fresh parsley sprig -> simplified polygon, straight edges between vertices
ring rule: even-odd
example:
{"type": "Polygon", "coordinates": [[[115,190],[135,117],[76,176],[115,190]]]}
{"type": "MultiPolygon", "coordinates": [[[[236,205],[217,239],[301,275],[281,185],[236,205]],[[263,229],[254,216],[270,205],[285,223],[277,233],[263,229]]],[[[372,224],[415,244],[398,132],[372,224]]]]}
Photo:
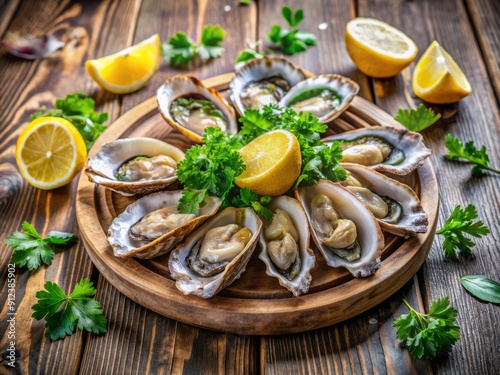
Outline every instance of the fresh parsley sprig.
{"type": "Polygon", "coordinates": [[[281,12],[282,16],[292,29],[290,30],[281,28],[279,25],[275,24],[272,26],[271,30],[267,35],[269,41],[275,44],[278,44],[281,51],[288,55],[294,55],[294,54],[306,51],[309,46],[315,46],[317,40],[315,35],[311,33],[301,31],[296,28],[302,21],[304,17],[303,9],[299,9],[295,12],[288,6],[283,6],[281,12]]]}
{"type": "Polygon", "coordinates": [[[486,170],[500,174],[500,171],[489,167],[489,158],[486,152],[486,148],[484,145],[478,150],[474,145],[473,141],[467,141],[464,146],[459,138],[448,134],[445,140],[445,145],[449,152],[445,157],[448,160],[460,160],[464,159],[476,165],[472,169],[472,175],[475,177],[480,177],[484,175],[484,170],[486,170]]]}
{"type": "Polygon", "coordinates": [[[475,206],[470,203],[466,208],[462,210],[460,205],[457,205],[449,217],[444,224],[443,228],[436,231],[436,234],[442,234],[445,238],[443,248],[446,257],[453,259],[458,260],[457,251],[466,255],[472,254],[472,248],[476,244],[463,234],[467,234],[479,238],[490,233],[489,229],[481,220],[473,221],[478,218],[478,215],[475,206]]]}
{"type": "Polygon", "coordinates": [[[205,61],[211,58],[219,58],[225,50],[221,45],[225,37],[226,31],[218,25],[208,25],[203,28],[200,43],[194,43],[184,32],[176,32],[173,37],[170,38],[168,42],[162,44],[162,53],[172,66],[177,67],[186,67],[188,64],[199,56],[204,61],[205,61]]]}
{"type": "Polygon", "coordinates": [[[432,125],[441,118],[441,114],[435,114],[433,110],[429,108],[427,108],[422,104],[415,109],[410,110],[406,109],[399,109],[394,119],[399,122],[406,127],[409,131],[419,132],[427,128],[432,125]]]}
{"type": "Polygon", "coordinates": [[[64,118],[72,123],[82,136],[85,142],[87,150],[91,148],[95,141],[106,128],[103,124],[108,118],[108,113],[95,113],[95,101],[83,93],[72,93],[63,98],[56,99],[56,108],[46,111],[46,106],[42,106],[39,111],[31,115],[30,120],[32,121],[37,118],[51,116],[64,118]]]}
{"type": "Polygon", "coordinates": [[[431,308],[428,314],[420,313],[413,309],[405,299],[404,302],[410,310],[408,314],[403,314],[393,322],[393,327],[397,327],[396,337],[405,342],[409,352],[413,357],[420,358],[431,359],[451,351],[453,346],[460,338],[460,329],[456,324],[457,310],[450,305],[449,297],[442,298],[432,302],[431,308]]]}
{"type": "Polygon", "coordinates": [[[31,316],[37,320],[45,319],[46,336],[53,340],[61,339],[73,333],[76,325],[80,329],[84,329],[95,334],[106,332],[107,319],[102,312],[102,305],[91,297],[95,296],[96,291],[89,279],[85,278],[75,285],[73,292],[69,296],[55,283],[47,281],[44,286],[45,290],[38,291],[35,295],[38,300],[36,304],[31,307],[35,311],[31,316]]]}
{"type": "Polygon", "coordinates": [[[22,224],[22,232],[16,231],[10,236],[4,237],[4,242],[15,249],[11,259],[12,263],[21,267],[27,266],[30,271],[37,269],[42,264],[50,265],[55,253],[51,245],[67,245],[77,240],[76,236],[70,233],[55,231],[49,232],[47,237],[42,238],[35,228],[25,220],[22,224]]]}
{"type": "Polygon", "coordinates": [[[257,193],[247,188],[242,188],[244,189],[239,189],[238,193],[233,197],[232,202],[233,206],[238,207],[251,207],[255,212],[259,214],[265,219],[269,221],[272,220],[273,214],[271,210],[266,207],[271,201],[271,197],[267,196],[259,197],[257,193]]]}
{"type": "Polygon", "coordinates": [[[254,42],[247,38],[246,42],[247,48],[241,51],[240,52],[240,53],[236,59],[236,64],[245,62],[254,58],[260,58],[264,57],[264,55],[258,52],[257,49],[258,45],[262,44],[262,40],[258,40],[254,42]]]}

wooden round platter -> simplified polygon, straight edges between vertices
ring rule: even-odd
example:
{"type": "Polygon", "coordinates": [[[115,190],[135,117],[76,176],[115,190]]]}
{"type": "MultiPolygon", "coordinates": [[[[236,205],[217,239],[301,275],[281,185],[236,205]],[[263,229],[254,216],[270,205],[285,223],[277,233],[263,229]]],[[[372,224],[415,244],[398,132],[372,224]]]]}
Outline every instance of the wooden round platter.
{"type": "MultiPolygon", "coordinates": [[[[115,257],[107,239],[108,228],[114,218],[124,210],[127,205],[135,201],[138,197],[125,197],[90,182],[85,174],[81,175],[78,186],[76,208],[80,234],[90,258],[104,277],[123,294],[141,305],[167,317],[199,327],[238,334],[257,335],[267,335],[300,332],[319,328],[340,322],[361,313],[383,301],[402,287],[417,271],[426,259],[434,236],[439,203],[437,181],[430,162],[426,161],[418,170],[400,180],[406,183],[416,191],[429,218],[429,229],[427,233],[406,239],[385,233],[385,247],[382,254],[382,267],[370,277],[355,279],[345,269],[329,267],[319,252],[315,250],[316,264],[311,272],[313,279],[308,293],[296,298],[278,283],[277,279],[266,276],[264,263],[258,257],[258,246],[241,278],[212,298],[204,299],[191,295],[185,295],[178,291],[168,272],[168,254],[151,260],[115,257]]],[[[185,137],[170,127],[163,119],[157,109],[156,98],[151,98],[129,111],[112,124],[100,137],[90,152],[89,157],[93,156],[104,144],[119,138],[146,136],[161,139],[184,150],[192,146],[185,137]]],[[[357,96],[346,111],[329,125],[330,129],[325,136],[338,132],[380,124],[396,127],[401,127],[391,116],[373,104],[357,96]]],[[[206,79],[204,84],[225,93],[233,73],[206,79]]]]}

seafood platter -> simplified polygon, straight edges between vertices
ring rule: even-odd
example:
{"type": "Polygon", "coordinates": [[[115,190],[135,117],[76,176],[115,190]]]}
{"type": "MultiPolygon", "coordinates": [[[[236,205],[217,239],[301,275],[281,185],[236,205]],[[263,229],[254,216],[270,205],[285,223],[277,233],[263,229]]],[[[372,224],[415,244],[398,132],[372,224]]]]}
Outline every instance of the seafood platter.
{"type": "Polygon", "coordinates": [[[299,332],[319,328],[345,320],[378,304],[401,288],[417,271],[426,259],[434,235],[438,205],[437,182],[421,135],[405,130],[387,113],[357,95],[360,86],[348,78],[334,74],[310,75],[286,59],[266,57],[249,61],[235,72],[200,81],[193,77],[181,75],[170,78],[158,90],[157,97],[149,99],[123,115],[102,134],[91,151],[85,171],[80,177],[77,196],[77,216],[81,237],[94,264],[112,285],[134,301],[167,317],[200,327],[239,334],[277,334],[299,332]],[[196,213],[181,213],[178,208],[183,188],[176,175],[176,169],[186,150],[202,142],[203,128],[217,126],[227,133],[237,134],[239,118],[249,107],[258,109],[266,104],[273,104],[312,114],[329,127],[322,140],[327,144],[341,140],[343,168],[349,173],[347,179],[336,183],[324,179],[311,186],[300,186],[272,198],[268,206],[274,216],[266,220],[250,208],[222,207],[219,197],[209,196],[196,213]]]}

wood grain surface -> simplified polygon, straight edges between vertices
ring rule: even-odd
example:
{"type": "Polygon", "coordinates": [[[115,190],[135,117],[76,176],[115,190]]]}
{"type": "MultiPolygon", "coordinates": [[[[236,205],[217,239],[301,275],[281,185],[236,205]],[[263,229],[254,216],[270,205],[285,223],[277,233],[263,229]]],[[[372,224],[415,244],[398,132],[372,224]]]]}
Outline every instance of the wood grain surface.
{"type": "Polygon", "coordinates": [[[492,233],[488,237],[476,240],[473,257],[457,262],[445,260],[442,250],[442,237],[437,235],[422,271],[393,296],[359,316],[323,329],[297,334],[273,336],[249,336],[218,333],[179,323],[152,312],[126,298],[101,276],[92,264],[81,242],[56,255],[51,265],[32,272],[16,270],[16,303],[18,309],[16,331],[16,369],[7,366],[6,271],[13,250],[2,242],[0,246],[0,283],[2,287],[0,323],[1,374],[167,374],[171,373],[368,374],[388,373],[397,374],[496,374],[500,365],[497,346],[500,339],[498,306],[479,302],[459,285],[460,276],[481,274],[500,281],[498,243],[500,233],[498,217],[500,178],[492,175],[477,179],[471,177],[469,164],[445,162],[444,137],[450,133],[486,146],[493,166],[500,167],[499,136],[500,129],[498,68],[500,31],[498,24],[498,0],[399,1],[375,0],[252,1],[250,6],[239,5],[237,0],[161,1],[132,0],[114,1],[27,0],[23,1],[0,1],[0,39],[8,32],[39,33],[53,32],[67,43],[64,49],[43,60],[26,61],[5,54],[5,48],[0,47],[0,75],[3,85],[0,95],[0,239],[19,229],[23,220],[31,221],[43,235],[52,229],[78,233],[75,217],[76,178],[69,186],[47,192],[38,190],[27,184],[19,174],[14,157],[15,143],[30,114],[44,104],[52,107],[54,99],[80,90],[96,98],[97,110],[109,112],[111,122],[155,93],[158,86],[168,77],[181,72],[204,78],[232,71],[234,59],[243,47],[245,39],[263,39],[274,23],[285,26],[278,13],[282,4],[304,8],[305,18],[300,28],[318,35],[318,46],[292,57],[293,61],[314,73],[339,73],[355,79],[361,86],[360,96],[374,102],[393,116],[399,107],[411,108],[421,103],[411,92],[411,76],[415,63],[393,79],[373,80],[359,72],[346,54],[343,39],[345,23],[355,16],[377,17],[403,30],[417,42],[420,56],[434,38],[455,58],[467,76],[475,91],[456,105],[432,106],[444,116],[437,124],[422,133],[433,152],[431,159],[440,187],[439,228],[455,206],[473,203],[492,233]],[[223,58],[181,70],[173,69],[165,61],[151,82],[139,92],[123,96],[108,93],[97,87],[85,73],[84,60],[115,52],[158,32],[163,42],[177,31],[183,31],[196,40],[206,23],[218,23],[228,30],[223,58]],[[35,293],[48,280],[56,282],[67,292],[83,277],[91,277],[97,287],[97,300],[101,301],[108,320],[108,333],[100,335],[77,332],[61,341],[52,342],[44,337],[43,324],[30,318],[35,293]],[[449,356],[433,361],[413,360],[395,338],[394,318],[408,311],[402,302],[403,297],[422,311],[428,310],[431,300],[449,295],[457,313],[462,336],[449,356]],[[328,22],[328,28],[321,32],[317,27],[322,22],[328,22]],[[229,12],[223,11],[226,5],[232,6],[229,12]]]}

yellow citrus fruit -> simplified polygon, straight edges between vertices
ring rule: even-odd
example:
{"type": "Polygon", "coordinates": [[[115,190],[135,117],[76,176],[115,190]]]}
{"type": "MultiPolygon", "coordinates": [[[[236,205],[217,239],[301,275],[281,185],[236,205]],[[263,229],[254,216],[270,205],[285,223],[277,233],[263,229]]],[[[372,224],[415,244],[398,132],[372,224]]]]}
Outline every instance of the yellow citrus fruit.
{"type": "Polygon", "coordinates": [[[97,59],[87,60],[85,66],[88,73],[92,79],[105,89],[113,93],[122,94],[130,93],[139,89],[146,85],[158,70],[161,62],[161,47],[159,35],[157,34],[139,43],[114,54],[97,59]]]}
{"type": "Polygon", "coordinates": [[[68,184],[84,166],[87,154],[85,142],[75,127],[68,121],[62,118],[54,117],[41,117],[30,122],[22,132],[17,140],[16,153],[16,161],[22,175],[28,183],[37,188],[47,190],[56,188],[68,184]]]}
{"type": "Polygon", "coordinates": [[[416,64],[412,79],[412,87],[415,94],[423,100],[431,103],[442,104],[453,103],[470,94],[472,91],[471,87],[466,77],[458,65],[451,56],[437,41],[433,41],[416,64]]]}
{"type": "Polygon", "coordinates": [[[386,23],[376,19],[358,17],[347,23],[345,31],[345,40],[346,48],[351,58],[360,71],[371,77],[380,78],[385,78],[395,76],[400,72],[414,60],[418,52],[417,46],[409,37],[399,30],[386,23]]]}
{"type": "Polygon", "coordinates": [[[300,145],[295,135],[285,130],[276,130],[264,134],[256,138],[241,149],[240,153],[246,166],[246,170],[239,176],[235,180],[236,185],[242,188],[248,188],[260,195],[267,195],[274,196],[283,194],[290,189],[295,182],[300,173],[302,161],[301,156],[300,145]]]}

